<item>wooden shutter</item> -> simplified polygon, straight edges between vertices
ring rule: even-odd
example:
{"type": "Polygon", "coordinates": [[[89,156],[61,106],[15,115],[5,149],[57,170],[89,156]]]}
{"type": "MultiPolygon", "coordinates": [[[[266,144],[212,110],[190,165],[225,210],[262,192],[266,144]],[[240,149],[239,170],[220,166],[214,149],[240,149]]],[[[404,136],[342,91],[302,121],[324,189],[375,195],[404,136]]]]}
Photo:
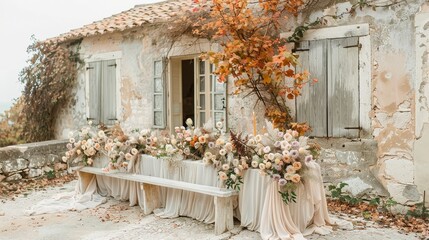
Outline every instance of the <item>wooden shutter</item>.
{"type": "Polygon", "coordinates": [[[165,128],[165,102],[166,104],[165,95],[165,75],[166,77],[165,65],[166,59],[154,61],[153,77],[154,81],[154,103],[153,107],[154,111],[153,126],[155,128],[165,128]]]}
{"type": "Polygon", "coordinates": [[[101,89],[102,95],[101,100],[102,98],[101,107],[101,119],[104,124],[109,125],[114,124],[117,119],[116,112],[117,107],[116,98],[116,92],[117,88],[116,83],[116,60],[102,61],[102,84],[101,89]]]}
{"type": "Polygon", "coordinates": [[[99,62],[92,62],[88,63],[88,69],[87,67],[89,79],[87,80],[89,81],[88,88],[89,86],[88,93],[88,109],[89,109],[87,118],[88,122],[89,120],[93,122],[94,124],[98,124],[100,121],[100,110],[101,110],[100,106],[101,102],[100,103],[101,97],[100,89],[101,83],[101,72],[102,66],[101,61],[97,61],[99,62]]]}
{"type": "Polygon", "coordinates": [[[330,41],[329,47],[328,64],[328,136],[337,137],[345,137],[352,138],[359,137],[359,85],[358,54],[359,54],[358,41],[357,37],[352,38],[334,39],[330,41]]]}
{"type": "Polygon", "coordinates": [[[302,96],[297,97],[296,104],[297,122],[307,122],[313,130],[308,135],[319,137],[327,137],[327,76],[326,65],[328,40],[317,40],[319,41],[303,42],[302,41],[301,46],[297,51],[301,65],[297,67],[297,71],[309,70],[312,78],[318,79],[317,83],[311,86],[307,86],[303,87],[302,96]]]}
{"type": "Polygon", "coordinates": [[[222,121],[224,130],[226,130],[226,100],[227,102],[226,95],[226,83],[222,83],[218,81],[218,77],[214,74],[213,73],[215,69],[215,68],[214,64],[209,64],[210,78],[211,105],[211,117],[213,120],[214,124],[215,124],[220,121],[222,121]]]}

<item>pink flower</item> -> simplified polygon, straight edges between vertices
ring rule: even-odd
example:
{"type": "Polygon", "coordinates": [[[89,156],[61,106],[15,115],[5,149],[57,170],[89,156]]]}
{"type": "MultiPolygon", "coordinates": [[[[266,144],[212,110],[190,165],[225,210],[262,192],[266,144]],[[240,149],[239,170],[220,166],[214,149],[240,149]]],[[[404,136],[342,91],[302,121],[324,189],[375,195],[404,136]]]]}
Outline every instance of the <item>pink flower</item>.
{"type": "Polygon", "coordinates": [[[282,178],[281,179],[280,178],[278,182],[280,186],[282,186],[286,185],[287,181],[286,179],[282,178]]]}

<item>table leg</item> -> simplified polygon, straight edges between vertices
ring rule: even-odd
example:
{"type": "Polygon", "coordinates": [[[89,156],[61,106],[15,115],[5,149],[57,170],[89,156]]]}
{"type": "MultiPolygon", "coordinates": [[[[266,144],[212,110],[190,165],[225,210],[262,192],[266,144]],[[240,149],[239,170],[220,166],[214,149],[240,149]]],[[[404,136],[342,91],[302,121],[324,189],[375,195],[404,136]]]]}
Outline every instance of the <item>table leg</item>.
{"type": "Polygon", "coordinates": [[[221,234],[226,231],[230,230],[234,227],[233,218],[233,204],[232,197],[214,197],[215,205],[215,234],[217,235],[221,234]]]}

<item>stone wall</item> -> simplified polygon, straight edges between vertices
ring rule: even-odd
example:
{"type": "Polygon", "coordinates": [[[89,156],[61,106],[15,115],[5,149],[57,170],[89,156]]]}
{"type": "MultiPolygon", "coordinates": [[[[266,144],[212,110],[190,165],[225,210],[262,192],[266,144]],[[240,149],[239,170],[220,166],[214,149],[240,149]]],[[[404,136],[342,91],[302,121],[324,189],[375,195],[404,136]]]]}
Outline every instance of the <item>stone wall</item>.
{"type": "Polygon", "coordinates": [[[10,146],[2,148],[0,148],[0,181],[17,181],[24,179],[38,178],[52,171],[56,174],[60,175],[67,174],[67,164],[63,163],[61,159],[67,149],[66,148],[66,142],[62,140],[54,140],[52,141],[38,142],[34,143],[10,146]]]}

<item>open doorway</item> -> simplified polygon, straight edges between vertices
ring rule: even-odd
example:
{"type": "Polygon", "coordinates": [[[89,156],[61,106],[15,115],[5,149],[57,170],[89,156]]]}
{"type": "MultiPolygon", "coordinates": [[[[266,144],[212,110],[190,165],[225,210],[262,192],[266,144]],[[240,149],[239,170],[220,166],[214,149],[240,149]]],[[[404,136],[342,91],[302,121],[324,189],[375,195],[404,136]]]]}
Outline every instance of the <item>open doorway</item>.
{"type": "Polygon", "coordinates": [[[183,60],[181,61],[182,94],[183,101],[182,104],[182,122],[183,126],[186,126],[186,119],[191,118],[195,123],[194,90],[195,86],[194,85],[194,62],[193,58],[188,60],[183,60]]]}

